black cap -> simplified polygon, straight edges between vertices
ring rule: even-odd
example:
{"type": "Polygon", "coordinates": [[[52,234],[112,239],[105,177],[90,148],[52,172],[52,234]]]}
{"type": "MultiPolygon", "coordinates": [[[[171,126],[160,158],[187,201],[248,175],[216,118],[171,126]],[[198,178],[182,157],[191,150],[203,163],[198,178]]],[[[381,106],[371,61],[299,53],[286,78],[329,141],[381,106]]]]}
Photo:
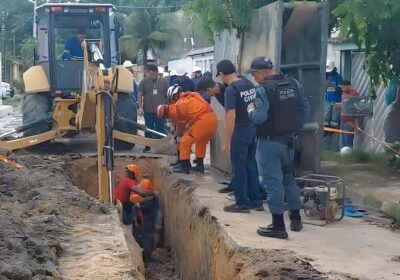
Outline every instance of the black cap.
{"type": "Polygon", "coordinates": [[[216,67],[217,71],[216,77],[217,75],[218,77],[219,73],[224,73],[222,74],[227,75],[232,74],[236,72],[235,66],[233,64],[230,60],[223,60],[219,62],[216,67]]]}
{"type": "Polygon", "coordinates": [[[201,92],[205,91],[210,88],[212,88],[217,84],[211,79],[206,77],[202,77],[198,82],[196,85],[196,90],[197,92],[201,92]]]}
{"type": "Polygon", "coordinates": [[[248,74],[251,73],[255,71],[262,70],[266,70],[271,69],[273,68],[273,64],[270,57],[261,56],[253,59],[251,63],[251,68],[245,72],[248,74]]]}

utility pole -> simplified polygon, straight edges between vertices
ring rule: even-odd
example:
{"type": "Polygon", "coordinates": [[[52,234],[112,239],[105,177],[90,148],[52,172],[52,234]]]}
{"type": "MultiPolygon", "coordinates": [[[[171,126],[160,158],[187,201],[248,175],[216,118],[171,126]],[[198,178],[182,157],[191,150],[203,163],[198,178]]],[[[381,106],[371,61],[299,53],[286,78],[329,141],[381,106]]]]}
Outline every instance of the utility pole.
{"type": "Polygon", "coordinates": [[[7,11],[2,11],[1,14],[1,26],[0,30],[2,35],[2,53],[1,60],[2,58],[0,65],[1,63],[1,68],[2,68],[0,72],[1,76],[1,81],[5,81],[6,79],[6,19],[8,15],[7,11]],[[4,78],[3,80],[3,76],[4,74],[4,78]]]}
{"type": "Polygon", "coordinates": [[[36,15],[37,0],[27,0],[30,2],[34,4],[34,8],[33,21],[33,38],[36,38],[36,21],[37,13],[36,15]]]}

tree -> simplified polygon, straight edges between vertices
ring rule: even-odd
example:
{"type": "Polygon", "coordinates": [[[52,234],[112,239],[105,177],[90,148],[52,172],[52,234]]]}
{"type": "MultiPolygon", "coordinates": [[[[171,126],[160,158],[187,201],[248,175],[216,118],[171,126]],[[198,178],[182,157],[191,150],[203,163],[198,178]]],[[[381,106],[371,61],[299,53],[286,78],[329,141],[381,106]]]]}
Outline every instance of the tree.
{"type": "Polygon", "coordinates": [[[375,89],[382,81],[386,84],[395,77],[399,77],[400,73],[400,29],[397,27],[400,26],[400,1],[396,0],[383,0],[379,1],[369,0],[345,0],[334,10],[334,15],[340,18],[340,36],[343,38],[354,40],[361,49],[365,50],[367,58],[367,70],[370,77],[371,85],[370,89],[372,95],[375,95],[375,89]]]}
{"type": "Polygon", "coordinates": [[[129,58],[137,57],[141,51],[143,58],[143,64],[147,65],[147,55],[150,50],[155,56],[158,49],[164,49],[169,45],[173,43],[173,38],[179,32],[170,24],[171,18],[166,14],[174,10],[176,1],[156,0],[132,0],[130,1],[123,1],[123,4],[133,6],[133,11],[129,13],[120,13],[119,18],[123,25],[126,35],[121,38],[121,51],[129,58]]]}
{"type": "MultiPolygon", "coordinates": [[[[238,37],[241,37],[243,33],[250,29],[251,22],[251,18],[253,10],[269,4],[277,0],[190,0],[184,9],[187,13],[198,16],[203,21],[203,31],[205,35],[210,42],[213,42],[214,35],[226,30],[236,29],[238,33],[238,37]]],[[[335,7],[344,0],[329,0],[329,5],[331,10],[335,8],[335,7]]],[[[337,25],[337,18],[332,15],[330,22],[330,31],[337,25]]],[[[295,0],[284,0],[284,2],[294,2],[295,0]]],[[[316,1],[314,0],[297,0],[299,1],[316,1]]],[[[325,0],[320,0],[320,2],[327,1],[325,0]]]]}

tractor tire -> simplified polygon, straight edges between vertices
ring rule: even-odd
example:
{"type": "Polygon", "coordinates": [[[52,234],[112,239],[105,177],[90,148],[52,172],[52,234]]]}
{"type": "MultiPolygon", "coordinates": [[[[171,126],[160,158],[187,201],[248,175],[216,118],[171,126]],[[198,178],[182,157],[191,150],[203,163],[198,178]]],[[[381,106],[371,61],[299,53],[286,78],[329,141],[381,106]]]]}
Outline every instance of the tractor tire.
{"type": "MultiPolygon", "coordinates": [[[[35,121],[44,117],[47,113],[51,112],[52,108],[52,98],[51,94],[46,92],[46,93],[25,94],[22,103],[21,112],[22,110],[22,120],[23,124],[26,124],[35,121]]],[[[34,127],[23,132],[24,137],[36,135],[46,132],[52,129],[52,124],[47,123],[43,123],[34,127]]]]}
{"type": "MultiPolygon", "coordinates": [[[[116,103],[115,121],[114,125],[114,129],[122,132],[137,135],[137,128],[135,125],[129,124],[118,119],[119,116],[132,121],[137,122],[137,107],[134,101],[133,94],[125,93],[118,93],[118,99],[116,103]]],[[[114,142],[114,148],[118,150],[129,150],[133,148],[136,144],[129,143],[121,140],[115,139],[114,142]]]]}

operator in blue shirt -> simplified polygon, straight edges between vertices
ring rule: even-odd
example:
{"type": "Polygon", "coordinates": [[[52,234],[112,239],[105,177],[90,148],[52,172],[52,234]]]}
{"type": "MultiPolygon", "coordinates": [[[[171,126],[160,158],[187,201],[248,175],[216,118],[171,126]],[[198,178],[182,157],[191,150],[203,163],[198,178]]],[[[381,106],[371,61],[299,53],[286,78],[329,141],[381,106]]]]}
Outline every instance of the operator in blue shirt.
{"type": "Polygon", "coordinates": [[[251,68],[248,72],[252,74],[255,80],[259,85],[256,90],[256,98],[248,105],[247,110],[250,119],[257,127],[257,161],[267,195],[267,203],[272,216],[272,224],[267,227],[259,227],[257,233],[263,236],[284,239],[288,238],[283,217],[285,210],[285,196],[290,213],[290,227],[292,231],[300,231],[302,227],[300,212],[302,204],[300,197],[300,190],[296,183],[294,175],[294,145],[297,140],[299,132],[309,114],[310,108],[309,102],[304,96],[302,87],[296,79],[275,72],[270,58],[262,57],[255,57],[251,64],[251,68]]]}
{"type": "Polygon", "coordinates": [[[64,49],[63,55],[62,56],[63,60],[82,60],[84,55],[82,47],[82,43],[86,37],[87,34],[84,28],[79,28],[77,31],[76,35],[69,38],[66,43],[64,49]]]}

